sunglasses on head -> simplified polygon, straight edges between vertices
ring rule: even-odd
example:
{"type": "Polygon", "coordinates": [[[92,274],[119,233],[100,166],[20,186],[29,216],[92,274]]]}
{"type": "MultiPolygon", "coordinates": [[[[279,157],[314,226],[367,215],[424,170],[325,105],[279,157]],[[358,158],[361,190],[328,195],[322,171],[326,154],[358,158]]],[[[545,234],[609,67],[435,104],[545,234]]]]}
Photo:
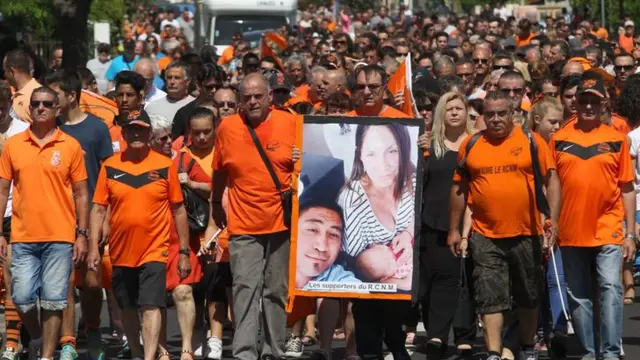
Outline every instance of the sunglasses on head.
{"type": "Polygon", "coordinates": [[[55,102],[48,100],[41,101],[33,100],[31,101],[30,102],[30,106],[33,108],[37,108],[42,104],[45,108],[49,109],[53,108],[55,102]]]}

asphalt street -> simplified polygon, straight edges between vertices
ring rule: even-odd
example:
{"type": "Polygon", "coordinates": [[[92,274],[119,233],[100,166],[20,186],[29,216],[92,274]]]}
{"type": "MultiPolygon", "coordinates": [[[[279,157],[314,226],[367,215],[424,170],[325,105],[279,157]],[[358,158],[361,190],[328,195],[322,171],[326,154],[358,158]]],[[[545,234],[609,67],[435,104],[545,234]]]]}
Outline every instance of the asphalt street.
{"type": "MultiPolygon", "coordinates": [[[[625,359],[635,360],[640,359],[640,295],[635,304],[624,307],[623,340],[625,359]]],[[[168,309],[168,324],[167,333],[170,350],[173,359],[179,359],[181,342],[175,309],[168,309]]],[[[104,303],[102,314],[102,325],[103,339],[107,347],[107,358],[116,359],[121,346],[120,342],[116,339],[112,338],[106,303],[104,303]]],[[[580,359],[580,348],[574,336],[569,341],[569,354],[567,359],[580,359]]],[[[231,359],[231,332],[225,330],[223,359],[231,359]]],[[[343,358],[344,350],[344,341],[334,341],[332,359],[339,360],[343,358]]],[[[408,349],[413,359],[426,359],[426,355],[418,347],[408,349]]],[[[477,358],[482,360],[483,343],[479,332],[476,346],[477,358]]],[[[418,334],[418,343],[427,341],[425,330],[420,323],[418,334]]],[[[83,344],[79,344],[79,350],[80,360],[87,360],[86,352],[83,344]]],[[[302,359],[308,358],[310,354],[317,346],[306,348],[302,359]]],[[[0,328],[4,331],[4,314],[0,312],[0,328]]],[[[453,358],[454,344],[450,344],[449,355],[453,358]]],[[[196,334],[197,338],[193,341],[199,342],[205,334],[196,334]]],[[[392,356],[388,355],[385,360],[391,360],[392,356]]],[[[640,294],[640,287],[636,293],[640,294]]],[[[81,310],[77,306],[78,313],[81,310]]]]}

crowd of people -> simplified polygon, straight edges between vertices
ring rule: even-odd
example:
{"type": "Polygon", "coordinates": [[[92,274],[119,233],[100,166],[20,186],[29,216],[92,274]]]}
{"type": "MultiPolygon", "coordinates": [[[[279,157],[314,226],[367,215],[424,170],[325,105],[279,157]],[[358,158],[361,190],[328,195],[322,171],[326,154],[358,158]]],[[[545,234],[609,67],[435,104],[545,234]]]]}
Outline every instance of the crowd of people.
{"type": "MultiPolygon", "coordinates": [[[[446,358],[451,330],[457,359],[472,359],[478,327],[482,327],[486,359],[536,360],[542,354],[565,357],[567,336],[575,334],[582,346],[582,360],[623,358],[623,305],[635,302],[633,271],[640,220],[640,149],[640,38],[630,18],[613,35],[586,16],[543,17],[540,22],[516,18],[504,4],[486,6],[480,15],[453,14],[428,16],[402,7],[395,17],[384,7],[361,12],[313,5],[301,12],[299,23],[271,31],[260,48],[252,48],[239,32],[219,57],[213,45],[193,49],[193,21],[190,12],[139,15],[123,25],[125,36],[120,55],[108,44],[98,44],[96,57],[79,69],[64,69],[62,48],[57,48],[49,68],[27,48],[12,49],[1,61],[5,80],[0,82],[0,213],[4,213],[0,238],[5,306],[6,346],[0,360],[12,360],[26,351],[30,359],[52,359],[60,346],[60,360],[76,360],[78,343],[85,342],[91,360],[106,357],[100,328],[104,289],[114,338],[123,343],[119,358],[169,360],[166,307],[175,304],[180,334],[182,360],[223,358],[223,330],[232,329],[232,358],[246,360],[302,357],[306,346],[319,345],[312,359],[331,359],[333,340],[345,340],[345,360],[383,359],[383,343],[396,360],[410,359],[407,347],[422,346],[429,360],[446,358]],[[311,115],[417,119],[425,124],[417,145],[424,152],[422,180],[405,175],[404,183],[422,182],[422,207],[415,220],[373,210],[381,231],[415,244],[418,270],[407,286],[416,290],[413,301],[297,297],[288,305],[292,183],[303,150],[296,147],[300,116],[311,115]],[[390,91],[389,81],[410,57],[412,96],[390,91]],[[418,322],[423,321],[429,341],[418,345],[416,335],[418,322]],[[75,289],[80,290],[81,320],[76,330],[75,289]],[[462,288],[471,291],[469,306],[460,306],[462,288]]],[[[298,242],[308,239],[309,250],[325,255],[361,219],[343,215],[356,191],[338,199],[300,204],[298,242]]],[[[363,166],[356,180],[365,195],[402,206],[405,196],[374,194],[371,177],[363,166]]],[[[298,272],[311,279],[327,274],[329,263],[298,258],[298,272]]],[[[374,127],[356,125],[356,140],[376,135],[374,127]]],[[[367,254],[378,239],[348,251],[367,254]]],[[[353,124],[341,123],[338,137],[352,131],[353,124]]]]}

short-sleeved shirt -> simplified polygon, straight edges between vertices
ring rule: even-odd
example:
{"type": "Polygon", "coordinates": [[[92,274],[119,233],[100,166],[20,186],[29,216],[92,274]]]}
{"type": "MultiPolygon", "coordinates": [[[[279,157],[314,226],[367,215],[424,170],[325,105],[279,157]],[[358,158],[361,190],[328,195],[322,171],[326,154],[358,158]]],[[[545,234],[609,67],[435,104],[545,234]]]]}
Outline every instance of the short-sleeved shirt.
{"type": "Polygon", "coordinates": [[[110,65],[105,74],[105,78],[109,81],[114,81],[116,76],[119,72],[127,70],[128,71],[134,71],[134,67],[140,58],[137,54],[131,62],[127,62],[123,55],[119,55],[112,60],[110,65]]]}
{"type": "MultiPolygon", "coordinates": [[[[283,220],[283,210],[280,196],[256,147],[242,117],[238,114],[225,118],[216,132],[216,143],[212,165],[213,171],[226,171],[228,177],[229,197],[228,228],[229,235],[274,233],[286,230],[283,220]]],[[[272,109],[269,118],[254,129],[267,155],[282,186],[283,191],[290,188],[293,170],[292,149],[295,144],[296,130],[296,117],[286,112],[272,109]]]]}
{"type": "Polygon", "coordinates": [[[623,243],[622,223],[624,218],[624,210],[620,188],[622,184],[630,183],[634,180],[634,176],[627,136],[606,125],[602,125],[588,132],[581,131],[576,124],[566,126],[553,135],[550,144],[551,150],[562,186],[562,206],[559,223],[559,246],[571,246],[590,247],[623,243]]]}
{"type": "Polygon", "coordinates": [[[42,86],[39,82],[32,78],[22,89],[16,91],[13,96],[13,101],[12,106],[18,118],[23,121],[30,123],[32,123],[29,109],[31,96],[34,90],[42,86]]]}
{"type": "Polygon", "coordinates": [[[109,131],[106,124],[100,119],[88,113],[86,119],[79,123],[74,125],[60,124],[60,129],[77,140],[82,147],[85,157],[85,163],[88,179],[88,189],[90,198],[92,200],[101,163],[108,158],[113,155],[112,146],[109,131]]]}
{"type": "Polygon", "coordinates": [[[196,161],[209,177],[212,177],[213,173],[213,170],[211,166],[213,161],[213,151],[204,157],[200,157],[193,153],[189,146],[185,146],[180,149],[180,152],[184,152],[188,153],[190,157],[196,161]]]}
{"type": "Polygon", "coordinates": [[[171,159],[154,151],[149,151],[148,156],[138,164],[126,159],[126,153],[116,154],[105,161],[100,171],[93,200],[94,204],[111,206],[109,249],[113,266],[138,267],[149,262],[167,262],[167,254],[170,238],[171,226],[173,219],[172,204],[183,203],[183,198],[177,171],[171,159]]]}
{"type": "Polygon", "coordinates": [[[177,112],[186,105],[194,101],[196,99],[189,95],[184,98],[178,101],[174,101],[167,97],[162,98],[155,101],[149,104],[145,108],[146,112],[151,115],[151,114],[160,115],[166,117],[168,120],[173,122],[177,112]]]}
{"type": "Polygon", "coordinates": [[[73,195],[72,184],[87,180],[83,151],[77,140],[57,129],[50,142],[40,146],[30,130],[9,138],[0,156],[0,177],[13,182],[13,214],[11,222],[11,242],[38,242],[57,241],[73,243],[76,237],[76,213],[73,195]]]}
{"type": "MultiPolygon", "coordinates": [[[[472,137],[467,137],[460,146],[458,156],[458,163],[466,157],[466,169],[469,175],[469,205],[472,212],[472,225],[474,230],[487,237],[495,239],[542,234],[541,219],[535,202],[535,188],[529,139],[520,127],[514,127],[512,134],[504,139],[498,140],[491,139],[485,134],[481,135],[467,155],[466,147],[472,137]]],[[[536,143],[540,167],[543,177],[555,166],[547,145],[542,137],[534,133],[532,135],[536,143]]],[[[462,176],[459,169],[454,173],[454,182],[461,182],[462,176]]]]}

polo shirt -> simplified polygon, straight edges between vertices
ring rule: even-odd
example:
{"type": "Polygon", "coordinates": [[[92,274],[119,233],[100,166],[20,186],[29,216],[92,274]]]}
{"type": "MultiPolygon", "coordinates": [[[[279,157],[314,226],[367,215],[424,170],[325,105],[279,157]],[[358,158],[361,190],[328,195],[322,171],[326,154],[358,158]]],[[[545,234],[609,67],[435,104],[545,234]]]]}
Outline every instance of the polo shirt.
{"type": "Polygon", "coordinates": [[[13,215],[11,219],[11,242],[48,242],[52,241],[74,243],[76,236],[76,212],[73,194],[72,184],[87,180],[83,151],[78,141],[58,129],[48,143],[40,146],[30,129],[7,139],[0,158],[0,177],[13,182],[13,215]]]}

